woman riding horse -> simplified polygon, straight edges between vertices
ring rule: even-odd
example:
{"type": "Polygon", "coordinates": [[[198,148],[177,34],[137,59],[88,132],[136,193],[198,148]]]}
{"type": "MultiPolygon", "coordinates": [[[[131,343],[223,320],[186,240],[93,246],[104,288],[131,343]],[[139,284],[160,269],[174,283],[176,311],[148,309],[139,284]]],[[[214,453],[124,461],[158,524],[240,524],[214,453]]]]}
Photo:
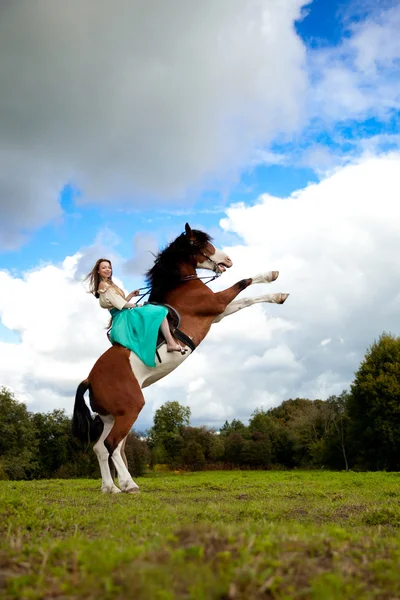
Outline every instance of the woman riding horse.
{"type": "Polygon", "coordinates": [[[168,374],[184,361],[206,336],[212,325],[228,315],[257,302],[267,302],[283,304],[289,294],[276,293],[234,301],[237,295],[251,284],[273,282],[278,276],[279,272],[273,271],[242,280],[225,290],[214,293],[197,275],[196,268],[210,269],[218,275],[233,265],[231,259],[211,244],[211,238],[204,232],[193,230],[186,224],[185,231],[163,251],[158,254],[154,265],[147,274],[147,280],[151,290],[149,301],[173,307],[178,315],[179,329],[174,330],[174,336],[185,341],[185,353],[168,352],[164,346],[159,349],[159,360],[155,368],[147,366],[136,353],[117,343],[105,352],[96,362],[88,376],[77,388],[72,424],[74,433],[81,441],[95,440],[94,450],[98,457],[102,479],[102,491],[110,493],[121,492],[134,493],[140,491],[124,463],[121,453],[124,441],[144,405],[143,389],[168,374]],[[110,473],[109,461],[110,456],[118,472],[119,488],[115,485],[110,473]],[[88,389],[91,409],[98,414],[94,420],[83,396],[88,389]]]}

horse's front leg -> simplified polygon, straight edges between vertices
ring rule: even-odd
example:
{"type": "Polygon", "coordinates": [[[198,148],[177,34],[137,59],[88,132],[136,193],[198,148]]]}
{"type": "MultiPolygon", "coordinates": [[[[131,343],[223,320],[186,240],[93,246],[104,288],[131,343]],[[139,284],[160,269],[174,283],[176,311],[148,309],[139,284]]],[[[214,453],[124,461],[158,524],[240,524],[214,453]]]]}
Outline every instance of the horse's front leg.
{"type": "Polygon", "coordinates": [[[249,286],[256,283],[269,283],[276,280],[279,275],[279,271],[271,271],[265,273],[259,274],[254,277],[241,280],[229,288],[223,291],[215,293],[216,299],[220,302],[221,306],[221,313],[225,311],[228,305],[235,299],[238,294],[249,286]]]}
{"type": "Polygon", "coordinates": [[[289,295],[290,294],[284,293],[277,293],[273,294],[266,294],[258,297],[246,298],[239,300],[234,301],[229,304],[224,311],[220,314],[213,320],[213,324],[220,322],[224,318],[242,309],[252,305],[258,303],[264,302],[271,303],[283,304],[289,295]]]}
{"type": "Polygon", "coordinates": [[[214,297],[218,304],[218,316],[225,311],[227,307],[236,297],[236,296],[250,285],[252,284],[252,278],[248,278],[239,281],[229,288],[225,290],[215,293],[214,297]]]}
{"type": "Polygon", "coordinates": [[[233,286],[222,292],[216,294],[223,301],[227,298],[231,297],[231,299],[226,305],[219,315],[214,318],[213,323],[220,322],[223,318],[257,302],[268,302],[272,303],[283,304],[289,295],[290,294],[284,293],[268,294],[254,298],[248,298],[233,302],[234,298],[242,291],[250,285],[262,283],[270,283],[276,280],[279,275],[279,271],[268,271],[270,272],[260,273],[253,277],[239,281],[233,286]]]}

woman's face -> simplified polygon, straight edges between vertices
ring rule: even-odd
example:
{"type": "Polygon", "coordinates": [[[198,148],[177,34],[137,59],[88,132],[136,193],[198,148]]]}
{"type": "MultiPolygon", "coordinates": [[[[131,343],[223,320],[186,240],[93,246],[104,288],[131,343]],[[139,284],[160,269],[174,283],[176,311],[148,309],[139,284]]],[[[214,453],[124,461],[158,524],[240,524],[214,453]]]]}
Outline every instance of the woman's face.
{"type": "Polygon", "coordinates": [[[112,271],[111,264],[107,261],[102,261],[99,265],[98,269],[98,273],[102,279],[109,279],[112,275],[112,271]]]}

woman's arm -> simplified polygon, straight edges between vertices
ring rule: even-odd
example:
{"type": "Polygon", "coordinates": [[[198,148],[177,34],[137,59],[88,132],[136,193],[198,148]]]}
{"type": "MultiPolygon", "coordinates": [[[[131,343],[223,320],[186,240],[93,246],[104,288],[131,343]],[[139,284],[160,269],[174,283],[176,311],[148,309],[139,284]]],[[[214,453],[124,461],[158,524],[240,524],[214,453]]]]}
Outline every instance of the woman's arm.
{"type": "Polygon", "coordinates": [[[134,290],[134,291],[127,295],[126,298],[127,302],[130,302],[131,299],[136,296],[139,296],[139,290],[134,290]]]}

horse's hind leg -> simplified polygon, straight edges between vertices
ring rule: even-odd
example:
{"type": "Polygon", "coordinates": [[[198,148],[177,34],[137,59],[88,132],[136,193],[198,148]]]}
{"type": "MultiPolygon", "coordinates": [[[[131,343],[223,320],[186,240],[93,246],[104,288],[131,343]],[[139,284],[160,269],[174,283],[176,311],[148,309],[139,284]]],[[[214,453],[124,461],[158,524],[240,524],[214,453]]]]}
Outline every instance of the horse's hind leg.
{"type": "Polygon", "coordinates": [[[131,429],[144,405],[144,397],[136,381],[137,388],[133,396],[125,397],[123,404],[125,411],[123,414],[116,415],[114,423],[111,430],[104,441],[104,445],[107,449],[117,470],[119,486],[123,492],[134,493],[139,491],[139,488],[133,480],[129,472],[122,455],[125,439],[131,429]]]}
{"type": "Polygon", "coordinates": [[[117,471],[121,492],[137,491],[137,486],[132,479],[121,455],[121,448],[125,439],[144,405],[144,398],[139,384],[132,371],[129,360],[130,351],[123,347],[116,345],[107,351],[97,362],[89,375],[89,382],[92,390],[91,399],[91,405],[93,410],[101,415],[107,413],[107,418],[101,417],[109,425],[96,445],[96,449],[101,467],[103,480],[102,491],[114,492],[116,486],[112,480],[107,458],[111,457],[117,471]]]}
{"type": "Polygon", "coordinates": [[[109,466],[109,453],[104,444],[104,442],[114,425],[114,417],[110,415],[105,416],[100,416],[104,424],[103,432],[93,448],[98,458],[102,480],[102,485],[101,489],[103,493],[117,493],[121,491],[115,484],[112,478],[109,466]]]}
{"type": "Polygon", "coordinates": [[[123,450],[123,445],[126,438],[119,443],[119,444],[112,454],[112,460],[116,468],[118,475],[118,479],[121,490],[126,493],[139,493],[139,486],[134,482],[126,465],[124,458],[122,454],[123,450]]]}

